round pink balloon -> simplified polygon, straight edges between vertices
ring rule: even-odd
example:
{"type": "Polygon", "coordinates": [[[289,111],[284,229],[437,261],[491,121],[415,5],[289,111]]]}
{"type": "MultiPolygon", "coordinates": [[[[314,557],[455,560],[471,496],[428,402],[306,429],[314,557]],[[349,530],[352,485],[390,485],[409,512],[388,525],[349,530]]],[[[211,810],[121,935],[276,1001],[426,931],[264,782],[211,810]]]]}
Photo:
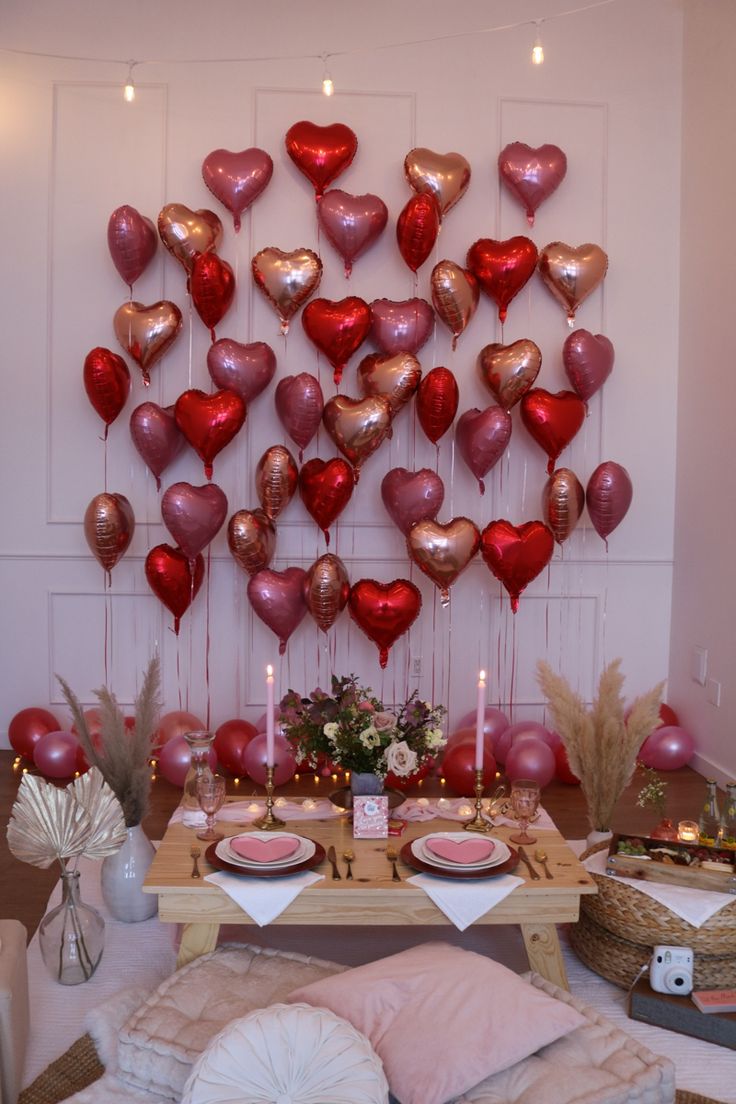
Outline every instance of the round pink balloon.
{"type": "Polygon", "coordinates": [[[238,775],[244,772],[242,756],[249,742],[261,731],[247,720],[233,719],[223,723],[217,729],[213,746],[221,765],[234,775],[238,775]]]}
{"type": "Polygon", "coordinates": [[[33,751],[33,762],[45,778],[58,779],[71,778],[77,769],[77,756],[79,745],[77,738],[71,732],[59,730],[42,736],[35,745],[33,751]]]}
{"type": "MultiPolygon", "coordinates": [[[[267,718],[265,711],[254,723],[254,727],[257,733],[266,732],[267,718]]],[[[274,712],[275,723],[277,727],[280,723],[281,713],[280,708],[276,705],[274,712]]]]}
{"type": "Polygon", "coordinates": [[[59,722],[49,711],[39,707],[28,707],[15,714],[10,722],[8,732],[10,745],[17,754],[32,761],[34,748],[41,738],[50,732],[59,732],[59,722]]]}
{"type": "Polygon", "coordinates": [[[689,762],[695,749],[695,742],[691,734],[679,726],[662,726],[654,731],[645,741],[640,750],[638,758],[646,766],[656,770],[674,770],[684,766],[689,762]]]}
{"type": "MultiPolygon", "coordinates": [[[[449,737],[444,749],[445,752],[460,744],[475,743],[476,735],[475,724],[456,729],[449,737]]],[[[484,756],[489,755],[493,756],[493,739],[491,735],[484,733],[484,756]]]]}
{"type": "Polygon", "coordinates": [[[271,347],[263,341],[244,344],[228,338],[216,340],[210,347],[207,354],[207,368],[212,379],[219,388],[235,391],[248,404],[266,388],[273,378],[276,368],[276,357],[271,347]]]}
{"type": "Polygon", "coordinates": [[[432,331],[434,322],[434,312],[427,301],[418,297],[404,301],[393,301],[386,299],[377,299],[370,304],[373,321],[370,335],[382,352],[391,356],[401,352],[416,353],[427,341],[432,331]]]}
{"type": "MultiPolygon", "coordinates": [[[[494,757],[496,744],[500,736],[509,726],[508,718],[500,709],[487,705],[484,711],[484,722],[483,727],[485,735],[492,739],[494,757]]],[[[457,724],[458,730],[470,727],[474,729],[477,714],[474,709],[463,716],[457,724]]]]}
{"type": "Polygon", "coordinates": [[[153,402],[144,402],[134,409],[130,416],[129,425],[131,437],[135,447],[156,479],[157,490],[160,490],[160,476],[178,455],[185,443],[184,437],[175,421],[173,407],[164,408],[153,402]]]}
{"type": "MultiPolygon", "coordinates": [[[[243,754],[243,765],[251,779],[262,786],[266,781],[266,746],[267,738],[264,731],[252,739],[248,744],[243,754]]],[[[274,741],[274,760],[275,764],[274,781],[275,786],[283,785],[292,778],[296,771],[296,763],[291,746],[284,736],[276,733],[274,741]]]]}
{"type": "Polygon", "coordinates": [[[186,711],[172,711],[160,717],[153,744],[154,749],[159,749],[170,740],[186,732],[195,731],[202,731],[205,727],[201,720],[194,714],[186,711]]]}
{"type": "MultiPolygon", "coordinates": [[[[183,786],[191,764],[191,751],[183,735],[178,735],[167,741],[161,749],[158,760],[158,772],[168,781],[179,788],[183,786]]],[[[214,772],[217,767],[217,755],[212,747],[208,756],[209,767],[214,772]]]]}
{"type": "Polygon", "coordinates": [[[365,252],[381,234],[387,223],[388,209],[379,197],[371,194],[353,195],[338,189],[333,189],[324,193],[318,203],[317,212],[318,221],[328,239],[343,259],[346,279],[351,275],[353,261],[365,252]]]}
{"type": "Polygon", "coordinates": [[[417,522],[427,519],[435,519],[443,504],[445,491],[442,479],[430,469],[424,468],[414,471],[399,467],[390,470],[383,479],[381,486],[381,495],[385,508],[398,528],[406,535],[417,522]]]}
{"type": "Polygon", "coordinates": [[[630,506],[633,496],[633,486],[629,475],[624,467],[612,461],[605,461],[596,468],[589,479],[586,491],[586,502],[590,518],[598,534],[605,540],[624,518],[630,506]]]}
{"type": "Polygon", "coordinates": [[[555,774],[556,762],[554,753],[548,744],[539,739],[525,738],[510,748],[506,757],[505,771],[510,781],[522,778],[529,778],[537,781],[542,788],[549,784],[555,774]]]}

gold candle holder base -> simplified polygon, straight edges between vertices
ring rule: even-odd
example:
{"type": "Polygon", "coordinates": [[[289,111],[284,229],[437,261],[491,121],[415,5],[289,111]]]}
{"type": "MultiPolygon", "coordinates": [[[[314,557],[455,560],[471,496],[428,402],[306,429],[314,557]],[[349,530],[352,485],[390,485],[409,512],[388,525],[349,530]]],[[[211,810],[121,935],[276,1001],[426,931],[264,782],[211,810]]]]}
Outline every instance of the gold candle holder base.
{"type": "Polygon", "coordinates": [[[285,822],[273,814],[274,801],[273,797],[274,787],[273,781],[275,766],[267,766],[266,791],[266,811],[264,816],[253,822],[254,827],[261,830],[276,830],[285,827],[285,822]]]}
{"type": "Polygon", "coordinates": [[[475,769],[475,817],[464,825],[464,830],[487,833],[491,831],[492,826],[482,815],[483,772],[484,771],[475,769]]]}

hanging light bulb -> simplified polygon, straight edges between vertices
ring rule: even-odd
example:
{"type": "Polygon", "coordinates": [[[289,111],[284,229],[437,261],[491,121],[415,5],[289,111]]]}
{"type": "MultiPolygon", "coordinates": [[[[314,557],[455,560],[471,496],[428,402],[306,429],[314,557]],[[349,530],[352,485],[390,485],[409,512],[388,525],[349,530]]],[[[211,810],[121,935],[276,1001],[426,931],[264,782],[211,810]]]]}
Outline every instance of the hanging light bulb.
{"type": "Polygon", "coordinates": [[[321,56],[323,61],[323,70],[322,91],[325,96],[332,96],[334,93],[334,85],[327,67],[327,61],[328,55],[324,52],[321,56]]]}
{"type": "Polygon", "coordinates": [[[541,21],[535,21],[536,31],[536,35],[534,45],[532,51],[531,58],[533,65],[541,65],[544,61],[544,51],[541,36],[541,21]]]}
{"type": "Polygon", "coordinates": [[[124,85],[123,95],[126,102],[130,103],[134,101],[135,97],[135,86],[133,80],[133,68],[136,63],[131,61],[129,64],[128,74],[125,86],[124,85]]]}

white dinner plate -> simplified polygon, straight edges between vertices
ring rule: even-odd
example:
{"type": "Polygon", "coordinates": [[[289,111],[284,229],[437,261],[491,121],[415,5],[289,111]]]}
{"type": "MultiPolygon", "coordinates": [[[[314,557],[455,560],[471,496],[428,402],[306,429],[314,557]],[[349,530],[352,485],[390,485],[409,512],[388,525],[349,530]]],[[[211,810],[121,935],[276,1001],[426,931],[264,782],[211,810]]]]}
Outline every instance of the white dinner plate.
{"type": "Polygon", "coordinates": [[[268,869],[291,865],[307,860],[315,854],[315,845],[313,841],[299,837],[292,833],[254,832],[246,835],[266,841],[283,836],[299,839],[298,849],[287,856],[272,862],[259,862],[247,859],[232,849],[231,840],[237,837],[229,837],[219,842],[215,850],[217,855],[225,861],[241,866],[268,869]]]}
{"type": "Polygon", "coordinates": [[[489,858],[475,863],[461,863],[448,860],[436,855],[425,846],[426,840],[432,838],[442,838],[461,842],[468,838],[466,832],[450,833],[433,833],[412,842],[412,853],[423,862],[445,869],[482,870],[487,869],[505,862],[510,856],[510,850],[502,840],[494,839],[494,849],[489,858]]]}

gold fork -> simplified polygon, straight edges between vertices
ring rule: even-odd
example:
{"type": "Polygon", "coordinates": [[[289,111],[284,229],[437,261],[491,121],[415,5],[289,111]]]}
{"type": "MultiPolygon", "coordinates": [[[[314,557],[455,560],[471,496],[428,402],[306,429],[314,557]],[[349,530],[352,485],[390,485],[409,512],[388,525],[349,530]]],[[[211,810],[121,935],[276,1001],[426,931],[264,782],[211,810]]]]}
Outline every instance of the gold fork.
{"type": "Polygon", "coordinates": [[[347,865],[347,869],[346,880],[349,880],[353,878],[351,864],[355,857],[354,853],[352,849],[347,849],[342,852],[342,857],[347,865]]]}
{"type": "Polygon", "coordinates": [[[385,853],[388,861],[392,863],[392,880],[397,881],[402,881],[397,869],[396,862],[398,857],[398,853],[395,847],[391,845],[388,845],[385,853]]]}
{"type": "Polygon", "coordinates": [[[198,865],[198,859],[201,854],[201,849],[196,846],[192,846],[190,850],[190,856],[193,861],[193,865],[191,875],[191,879],[198,879],[201,877],[198,865]]]}

